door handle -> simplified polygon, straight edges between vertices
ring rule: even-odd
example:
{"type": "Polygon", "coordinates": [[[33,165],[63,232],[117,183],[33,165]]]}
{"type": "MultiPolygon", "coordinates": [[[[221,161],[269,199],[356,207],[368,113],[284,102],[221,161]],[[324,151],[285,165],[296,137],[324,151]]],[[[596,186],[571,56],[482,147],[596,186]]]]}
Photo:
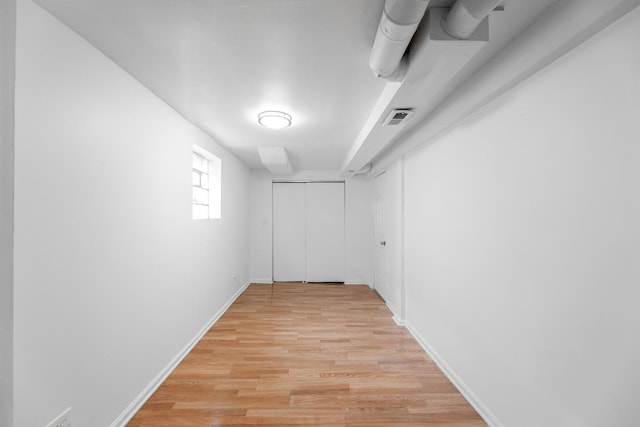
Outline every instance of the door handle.
{"type": "Polygon", "coordinates": [[[380,244],[382,246],[386,246],[386,241],[381,241],[380,244]]]}

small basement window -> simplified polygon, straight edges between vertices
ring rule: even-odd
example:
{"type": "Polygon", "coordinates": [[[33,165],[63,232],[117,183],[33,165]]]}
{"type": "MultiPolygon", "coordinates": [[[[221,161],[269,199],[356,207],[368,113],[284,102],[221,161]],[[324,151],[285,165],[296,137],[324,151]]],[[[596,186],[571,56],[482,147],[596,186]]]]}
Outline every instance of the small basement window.
{"type": "Polygon", "coordinates": [[[193,219],[214,219],[221,218],[221,159],[198,146],[194,145],[193,149],[192,180],[192,213],[193,219]]]}

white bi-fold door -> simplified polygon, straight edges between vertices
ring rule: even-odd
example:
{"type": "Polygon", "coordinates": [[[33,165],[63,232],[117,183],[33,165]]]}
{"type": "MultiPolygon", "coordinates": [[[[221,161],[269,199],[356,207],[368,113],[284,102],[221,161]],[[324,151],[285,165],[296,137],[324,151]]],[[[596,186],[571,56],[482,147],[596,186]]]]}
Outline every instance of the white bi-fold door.
{"type": "Polygon", "coordinates": [[[302,183],[273,183],[273,281],[305,281],[306,275],[306,185],[302,183]]]}
{"type": "Polygon", "coordinates": [[[344,282],[345,259],[344,238],[344,182],[311,182],[307,183],[273,183],[273,281],[344,282]]]}

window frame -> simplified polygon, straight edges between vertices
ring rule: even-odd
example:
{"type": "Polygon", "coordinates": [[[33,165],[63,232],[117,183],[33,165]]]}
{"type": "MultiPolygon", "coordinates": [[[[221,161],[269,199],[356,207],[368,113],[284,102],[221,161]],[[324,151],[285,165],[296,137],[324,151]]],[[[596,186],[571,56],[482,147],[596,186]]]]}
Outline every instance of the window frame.
{"type": "Polygon", "coordinates": [[[201,147],[193,144],[192,155],[192,220],[221,219],[221,159],[201,147]],[[207,191],[207,200],[204,204],[201,199],[196,196],[196,191],[207,191]],[[206,163],[206,169],[196,167],[196,158],[199,158],[206,163]],[[197,211],[203,211],[195,208],[199,206],[206,206],[207,215],[197,214],[197,211]],[[198,174],[199,178],[197,186],[194,182],[194,174],[198,174]]]}

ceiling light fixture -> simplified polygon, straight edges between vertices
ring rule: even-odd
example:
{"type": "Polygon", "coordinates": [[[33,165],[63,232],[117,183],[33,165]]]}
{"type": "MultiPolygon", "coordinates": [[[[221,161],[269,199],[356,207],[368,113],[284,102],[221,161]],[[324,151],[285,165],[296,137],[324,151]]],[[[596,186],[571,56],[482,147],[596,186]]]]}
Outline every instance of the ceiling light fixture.
{"type": "Polygon", "coordinates": [[[291,124],[292,118],[289,114],[279,111],[265,111],[258,114],[258,122],[263,126],[274,129],[279,129],[289,127],[291,124]]]}

